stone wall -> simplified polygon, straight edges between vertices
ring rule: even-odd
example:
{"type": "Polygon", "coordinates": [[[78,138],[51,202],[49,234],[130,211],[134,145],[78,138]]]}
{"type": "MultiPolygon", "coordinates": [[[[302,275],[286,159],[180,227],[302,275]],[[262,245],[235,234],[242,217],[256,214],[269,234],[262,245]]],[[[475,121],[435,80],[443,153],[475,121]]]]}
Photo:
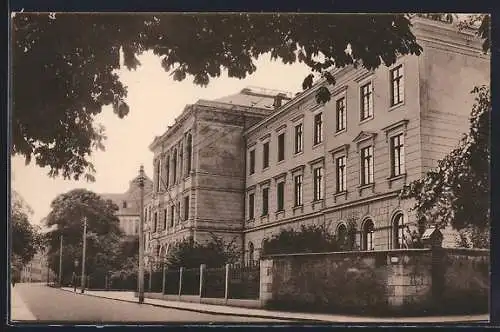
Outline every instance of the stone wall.
{"type": "Polygon", "coordinates": [[[416,315],[450,312],[463,314],[475,311],[483,312],[487,311],[489,287],[488,267],[489,251],[465,250],[460,251],[438,248],[436,249],[422,249],[309,254],[281,255],[272,256],[261,261],[261,302],[264,307],[292,310],[303,310],[337,313],[347,312],[359,314],[393,314],[416,315]],[[472,297],[475,307],[466,304],[472,297]]]}

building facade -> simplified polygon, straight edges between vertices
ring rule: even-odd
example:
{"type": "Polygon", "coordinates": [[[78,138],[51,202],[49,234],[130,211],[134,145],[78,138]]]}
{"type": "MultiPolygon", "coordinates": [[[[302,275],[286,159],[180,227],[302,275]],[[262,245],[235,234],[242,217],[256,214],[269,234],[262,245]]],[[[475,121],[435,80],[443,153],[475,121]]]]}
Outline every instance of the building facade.
{"type": "MultiPolygon", "coordinates": [[[[349,66],[332,71],[337,83],[332,87],[323,81],[290,99],[279,93],[256,93],[248,88],[239,94],[213,101],[200,101],[187,107],[165,134],[156,138],[150,147],[154,154],[153,190],[145,211],[151,255],[158,258],[166,254],[170,245],[189,236],[204,242],[214,233],[230,241],[235,239],[243,250],[245,261],[258,259],[265,239],[285,228],[309,224],[324,224],[339,237],[349,241],[360,250],[380,250],[405,247],[407,226],[416,230],[420,225],[410,210],[414,202],[398,200],[398,194],[404,185],[421,177],[458,144],[461,135],[468,131],[470,114],[474,100],[470,93],[474,86],[490,83],[490,58],[482,52],[481,43],[473,31],[460,31],[452,24],[414,17],[412,30],[423,50],[420,56],[400,56],[392,67],[381,66],[373,71],[349,66]],[[333,95],[331,101],[323,105],[316,102],[314,93],[322,86],[327,86],[333,95]]],[[[446,228],[444,246],[455,245],[454,234],[446,228]]]]}
{"type": "Polygon", "coordinates": [[[163,257],[171,245],[188,237],[192,237],[199,242],[210,240],[212,236],[220,237],[241,247],[243,243],[244,202],[245,182],[245,144],[243,132],[276,110],[275,106],[291,98],[283,92],[247,88],[239,93],[213,101],[201,100],[192,105],[188,105],[181,114],[162,136],[156,138],[149,147],[154,154],[153,192],[148,199],[145,209],[147,256],[163,257]]]}
{"type": "MultiPolygon", "coordinates": [[[[373,71],[349,66],[332,72],[337,82],[331,89],[333,99],[324,105],[318,105],[314,97],[316,89],[325,83],[321,82],[311,89],[302,93],[273,114],[245,132],[247,145],[246,200],[244,244],[247,259],[258,257],[263,239],[277,233],[281,228],[311,223],[325,224],[340,237],[345,237],[349,228],[355,231],[354,245],[362,250],[379,250],[405,247],[406,226],[419,227],[418,222],[410,210],[412,201],[399,201],[398,194],[403,185],[420,178],[457,145],[461,136],[468,131],[473,98],[470,93],[475,85],[490,84],[490,58],[482,52],[481,43],[472,32],[461,32],[453,25],[422,18],[414,18],[413,31],[423,49],[421,56],[400,56],[392,67],[381,66],[373,71]]],[[[444,246],[454,246],[453,236],[447,228],[444,246]]]]}
{"type": "Polygon", "coordinates": [[[46,252],[43,250],[36,253],[33,258],[29,263],[25,265],[21,271],[21,275],[20,282],[45,282],[49,281],[54,280],[55,275],[53,271],[49,269],[46,252]]]}
{"type": "MultiPolygon", "coordinates": [[[[139,234],[140,212],[140,187],[138,186],[137,177],[129,182],[129,189],[124,193],[113,193],[99,194],[103,199],[110,200],[117,205],[119,209],[115,215],[119,218],[120,228],[126,236],[136,236],[139,234]]],[[[152,190],[153,182],[146,176],[144,189],[147,194],[152,190]]]]}

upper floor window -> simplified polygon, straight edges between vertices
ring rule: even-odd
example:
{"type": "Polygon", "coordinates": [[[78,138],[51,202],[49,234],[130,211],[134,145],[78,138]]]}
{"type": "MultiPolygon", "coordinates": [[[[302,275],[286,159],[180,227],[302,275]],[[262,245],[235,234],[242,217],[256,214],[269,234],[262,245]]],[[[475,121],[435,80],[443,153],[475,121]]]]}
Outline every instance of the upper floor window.
{"type": "Polygon", "coordinates": [[[323,120],[322,113],[319,113],[314,116],[314,145],[321,143],[323,140],[323,120]]]}
{"type": "Polygon", "coordinates": [[[179,151],[179,175],[182,177],[184,173],[183,170],[183,163],[184,159],[183,146],[184,145],[180,144],[179,151]]]}
{"type": "Polygon", "coordinates": [[[336,159],[336,191],[338,192],[342,192],[346,191],[346,158],[345,156],[341,156],[336,159]]]}
{"type": "Polygon", "coordinates": [[[168,189],[169,186],[170,169],[170,158],[171,157],[167,156],[166,161],[166,169],[165,180],[165,184],[168,189]]]}
{"type": "Polygon", "coordinates": [[[184,220],[188,220],[189,218],[190,198],[191,197],[187,196],[185,197],[184,198],[184,220]]]}
{"type": "Polygon", "coordinates": [[[405,164],[404,157],[404,137],[403,133],[402,133],[395,136],[391,137],[390,141],[391,149],[391,176],[397,176],[406,172],[404,168],[405,164]]]}
{"type": "Polygon", "coordinates": [[[369,118],[373,117],[373,87],[371,82],[370,82],[362,86],[361,86],[360,90],[361,94],[360,93],[361,101],[361,112],[360,117],[361,121],[365,120],[369,118]]]}
{"type": "Polygon", "coordinates": [[[314,201],[320,200],[323,199],[323,169],[322,167],[318,167],[314,169],[313,173],[313,177],[314,183],[313,181],[314,189],[314,201]]]}
{"type": "Polygon", "coordinates": [[[301,124],[299,124],[295,126],[295,153],[297,153],[302,152],[303,146],[303,125],[301,124]]]}
{"type": "Polygon", "coordinates": [[[268,167],[269,165],[269,142],[267,142],[263,144],[263,167],[264,169],[268,167]]]}
{"type": "Polygon", "coordinates": [[[373,147],[369,146],[362,149],[361,150],[361,185],[370,184],[374,182],[373,159],[373,147]]]}
{"type": "Polygon", "coordinates": [[[190,134],[187,135],[186,146],[186,170],[188,173],[191,172],[192,166],[192,135],[190,134]]]}
{"type": "Polygon", "coordinates": [[[269,188],[263,188],[262,191],[262,216],[268,215],[269,196],[269,188]]]}
{"type": "Polygon", "coordinates": [[[249,193],[248,204],[248,212],[249,218],[250,220],[254,219],[255,201],[255,194],[251,193],[250,195],[249,193]]]}
{"type": "Polygon", "coordinates": [[[346,129],[346,100],[344,96],[336,101],[336,132],[338,132],[342,131],[346,129]]]}
{"type": "Polygon", "coordinates": [[[170,227],[173,227],[175,223],[175,206],[173,205],[171,205],[170,210],[170,227]]]}
{"type": "Polygon", "coordinates": [[[278,137],[278,161],[280,161],[284,160],[285,156],[285,133],[281,133],[278,137]]]}
{"type": "Polygon", "coordinates": [[[127,202],[125,201],[122,202],[122,207],[125,208],[127,208],[127,202]]]}
{"type": "Polygon", "coordinates": [[[284,209],[284,188],[285,182],[280,182],[278,183],[277,184],[277,211],[283,211],[284,209]]]}
{"type": "Polygon", "coordinates": [[[177,213],[176,212],[177,216],[177,223],[180,223],[181,219],[181,209],[180,202],[177,203],[176,211],[177,213]]]}
{"type": "Polygon", "coordinates": [[[158,218],[157,212],[154,212],[153,228],[153,230],[151,231],[156,232],[157,230],[157,224],[158,226],[157,222],[158,220],[157,216],[158,218]]]}
{"type": "Polygon", "coordinates": [[[249,153],[249,173],[250,175],[255,173],[255,150],[251,150],[249,153]]]}
{"type": "Polygon", "coordinates": [[[165,230],[167,227],[167,208],[164,209],[163,222],[163,229],[165,230]]]}
{"type": "Polygon", "coordinates": [[[161,159],[158,159],[157,163],[156,164],[155,170],[156,186],[156,191],[160,191],[161,189],[161,159]]]}
{"type": "Polygon", "coordinates": [[[390,71],[391,85],[391,106],[398,105],[404,101],[404,88],[403,69],[403,65],[399,65],[390,71]]]}
{"type": "Polygon", "coordinates": [[[172,160],[172,164],[173,170],[172,169],[173,184],[177,183],[176,182],[177,174],[177,149],[174,149],[172,160]]]}
{"type": "Polygon", "coordinates": [[[303,176],[301,175],[296,175],[294,178],[294,195],[295,193],[294,202],[294,206],[301,206],[303,203],[303,198],[302,200],[303,192],[302,184],[303,182],[303,176]]]}

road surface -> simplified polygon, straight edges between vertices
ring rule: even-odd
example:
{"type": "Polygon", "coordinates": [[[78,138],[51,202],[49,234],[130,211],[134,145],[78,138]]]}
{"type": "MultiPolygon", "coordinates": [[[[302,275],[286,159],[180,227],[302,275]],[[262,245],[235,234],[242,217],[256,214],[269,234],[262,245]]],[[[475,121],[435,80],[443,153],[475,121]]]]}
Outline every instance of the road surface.
{"type": "Polygon", "coordinates": [[[145,304],[130,303],[73,293],[39,284],[20,283],[15,285],[15,290],[22,301],[36,318],[37,322],[75,324],[138,323],[174,323],[178,324],[187,323],[260,323],[267,324],[280,321],[279,320],[212,314],[157,307],[145,304]]]}

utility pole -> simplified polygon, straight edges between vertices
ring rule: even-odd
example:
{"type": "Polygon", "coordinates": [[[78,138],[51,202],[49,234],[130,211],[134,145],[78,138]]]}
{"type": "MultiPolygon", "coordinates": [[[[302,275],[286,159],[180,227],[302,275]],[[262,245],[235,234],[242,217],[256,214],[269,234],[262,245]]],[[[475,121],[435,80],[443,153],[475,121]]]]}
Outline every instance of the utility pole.
{"type": "Polygon", "coordinates": [[[59,266],[59,287],[62,287],[62,266],[63,248],[63,235],[61,231],[60,240],[60,249],[59,266]]]}
{"type": "Polygon", "coordinates": [[[138,182],[140,189],[140,213],[139,236],[139,257],[138,280],[138,300],[141,305],[144,301],[144,240],[144,182],[145,181],[143,164],[142,166],[141,164],[139,173],[138,182]]]}
{"type": "Polygon", "coordinates": [[[85,263],[86,247],[86,243],[87,223],[87,219],[85,216],[83,219],[84,223],[83,236],[83,242],[82,259],[82,263],[81,282],[81,293],[84,293],[85,285],[85,263]]]}

